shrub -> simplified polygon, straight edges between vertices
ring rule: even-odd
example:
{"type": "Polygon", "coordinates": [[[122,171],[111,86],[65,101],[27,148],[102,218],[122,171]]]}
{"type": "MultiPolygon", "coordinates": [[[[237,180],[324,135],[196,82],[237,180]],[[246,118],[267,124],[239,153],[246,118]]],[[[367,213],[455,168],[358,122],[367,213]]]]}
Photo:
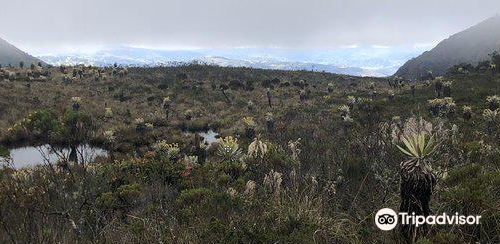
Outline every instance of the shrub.
{"type": "Polygon", "coordinates": [[[451,243],[458,244],[463,244],[468,243],[462,238],[452,233],[448,233],[440,231],[436,235],[431,238],[432,240],[432,244],[447,244],[451,243]]]}
{"type": "Polygon", "coordinates": [[[471,214],[484,213],[484,210],[489,209],[494,209],[494,206],[500,206],[500,196],[495,193],[500,191],[500,173],[494,171],[486,172],[482,166],[478,164],[472,164],[470,165],[465,165],[450,172],[448,178],[444,181],[448,189],[442,194],[450,207],[453,206],[451,211],[457,211],[464,214],[468,213],[471,214]]]}
{"type": "Polygon", "coordinates": [[[211,193],[212,195],[212,191],[206,188],[197,188],[193,189],[188,189],[181,192],[177,200],[177,205],[178,203],[181,207],[183,206],[187,206],[195,204],[199,204],[205,200],[211,193]]]}

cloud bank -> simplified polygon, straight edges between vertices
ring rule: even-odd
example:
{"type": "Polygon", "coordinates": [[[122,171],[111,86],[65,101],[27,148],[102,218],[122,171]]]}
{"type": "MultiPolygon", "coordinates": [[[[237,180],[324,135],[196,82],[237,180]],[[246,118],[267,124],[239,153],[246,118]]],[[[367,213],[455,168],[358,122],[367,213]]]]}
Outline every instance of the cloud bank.
{"type": "Polygon", "coordinates": [[[386,46],[434,43],[452,34],[477,23],[500,11],[500,0],[482,0],[478,1],[464,0],[352,0],[348,1],[330,0],[154,0],[18,0],[0,0],[1,37],[19,46],[33,49],[85,45],[89,46],[118,44],[173,48],[220,48],[253,47],[314,48],[333,48],[351,46],[386,46]]]}

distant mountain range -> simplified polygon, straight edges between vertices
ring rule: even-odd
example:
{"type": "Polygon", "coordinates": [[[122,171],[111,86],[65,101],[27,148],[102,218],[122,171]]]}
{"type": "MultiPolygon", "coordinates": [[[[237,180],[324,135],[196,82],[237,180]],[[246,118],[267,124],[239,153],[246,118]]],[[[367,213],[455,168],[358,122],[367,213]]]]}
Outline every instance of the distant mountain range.
{"type": "Polygon", "coordinates": [[[250,48],[206,49],[184,50],[165,50],[152,48],[123,46],[108,46],[89,52],[40,53],[36,56],[52,65],[62,65],[89,64],[103,66],[117,63],[122,65],[139,66],[172,65],[194,62],[233,67],[247,67],[267,69],[323,71],[333,73],[361,76],[390,76],[407,60],[421,53],[422,48],[401,48],[394,49],[383,47],[359,48],[347,48],[335,50],[325,49],[317,49],[311,50],[270,48],[266,49],[250,48]]]}
{"type": "Polygon", "coordinates": [[[2,66],[6,66],[10,65],[18,67],[21,61],[22,61],[26,67],[29,67],[33,62],[33,64],[37,64],[38,62],[42,62],[41,60],[30,55],[22,51],[6,41],[0,38],[0,63],[2,66]]]}
{"type": "Polygon", "coordinates": [[[0,64],[18,66],[22,60],[27,68],[32,63],[40,62],[55,65],[75,65],[79,64],[103,66],[109,66],[115,63],[127,66],[155,66],[162,65],[169,66],[195,62],[200,63],[230,67],[247,67],[267,69],[321,71],[340,74],[360,76],[391,76],[406,61],[422,52],[425,46],[417,47],[385,47],[381,46],[361,47],[354,46],[335,49],[305,49],[283,48],[231,48],[209,49],[177,50],[167,50],[159,48],[128,46],[119,45],[85,49],[81,48],[70,50],[48,50],[35,52],[35,58],[3,40],[0,38],[0,64]]]}
{"type": "Polygon", "coordinates": [[[322,71],[333,73],[360,76],[389,76],[394,74],[409,79],[418,79],[431,71],[436,75],[445,75],[448,69],[454,65],[462,63],[470,63],[474,65],[481,61],[491,59],[488,55],[495,51],[500,51],[500,15],[496,15],[476,25],[456,34],[444,40],[431,50],[423,52],[430,46],[413,46],[385,47],[381,46],[361,47],[356,46],[334,49],[252,48],[231,48],[209,49],[175,50],[168,50],[160,48],[117,45],[100,47],[85,51],[59,51],[51,50],[43,52],[36,52],[35,57],[31,56],[0,38],[0,64],[4,66],[11,65],[18,66],[20,61],[24,62],[26,66],[43,61],[49,64],[58,65],[73,65],[80,64],[106,66],[117,64],[131,66],[139,66],[176,65],[194,62],[224,66],[260,68],[265,69],[322,71]]]}
{"type": "Polygon", "coordinates": [[[434,49],[430,50],[415,58],[410,60],[397,71],[396,75],[409,79],[417,79],[424,75],[428,74],[428,71],[432,71],[434,75],[445,75],[448,69],[453,66],[462,63],[469,63],[475,65],[480,61],[491,60],[488,55],[496,51],[500,51],[500,15],[496,15],[476,25],[456,34],[455,34],[439,43],[434,49]]]}

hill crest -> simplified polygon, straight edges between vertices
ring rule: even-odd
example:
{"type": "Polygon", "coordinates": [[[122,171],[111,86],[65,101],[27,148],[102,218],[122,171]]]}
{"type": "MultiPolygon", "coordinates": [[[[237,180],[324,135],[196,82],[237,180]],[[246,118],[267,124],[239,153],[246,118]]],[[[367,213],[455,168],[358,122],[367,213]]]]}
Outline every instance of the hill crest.
{"type": "Polygon", "coordinates": [[[489,60],[489,54],[500,50],[500,15],[497,14],[461,32],[457,33],[442,41],[433,49],[425,52],[421,55],[408,61],[397,71],[395,75],[403,77],[407,79],[417,79],[425,75],[430,71],[437,75],[445,75],[448,69],[453,66],[462,63],[469,63],[475,65],[480,61],[489,60]]]}
{"type": "Polygon", "coordinates": [[[23,51],[6,41],[1,38],[0,39],[0,63],[2,66],[6,66],[11,65],[17,67],[18,67],[21,61],[24,62],[24,66],[29,66],[31,63],[36,64],[39,62],[45,63],[39,59],[34,57],[23,51]]]}

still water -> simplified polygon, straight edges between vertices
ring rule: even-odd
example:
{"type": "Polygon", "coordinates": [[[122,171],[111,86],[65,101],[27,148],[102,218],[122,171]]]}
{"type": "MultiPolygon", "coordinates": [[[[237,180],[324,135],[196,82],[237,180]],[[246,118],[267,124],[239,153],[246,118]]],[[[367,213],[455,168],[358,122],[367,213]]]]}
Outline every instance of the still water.
{"type": "MultiPolygon", "coordinates": [[[[204,138],[203,142],[209,145],[218,141],[219,135],[219,134],[211,129],[205,132],[197,132],[197,134],[198,134],[204,138]]],[[[195,135],[195,133],[191,132],[185,132],[184,135],[186,136],[190,136],[190,137],[195,135]]]]}
{"type": "Polygon", "coordinates": [[[210,130],[206,132],[199,133],[204,139],[204,140],[207,144],[211,144],[212,143],[217,142],[219,135],[218,133],[212,130],[210,130]]]}
{"type": "MultiPolygon", "coordinates": [[[[30,147],[25,147],[13,149],[10,150],[10,157],[0,157],[0,161],[4,163],[8,162],[16,168],[20,168],[27,167],[39,164],[51,163],[55,163],[61,159],[69,159],[70,149],[58,149],[55,153],[49,146],[45,145],[44,146],[30,147]]],[[[88,162],[93,161],[96,157],[101,156],[107,156],[107,152],[104,149],[92,147],[88,145],[82,145],[77,148],[78,162],[88,162]]]]}

